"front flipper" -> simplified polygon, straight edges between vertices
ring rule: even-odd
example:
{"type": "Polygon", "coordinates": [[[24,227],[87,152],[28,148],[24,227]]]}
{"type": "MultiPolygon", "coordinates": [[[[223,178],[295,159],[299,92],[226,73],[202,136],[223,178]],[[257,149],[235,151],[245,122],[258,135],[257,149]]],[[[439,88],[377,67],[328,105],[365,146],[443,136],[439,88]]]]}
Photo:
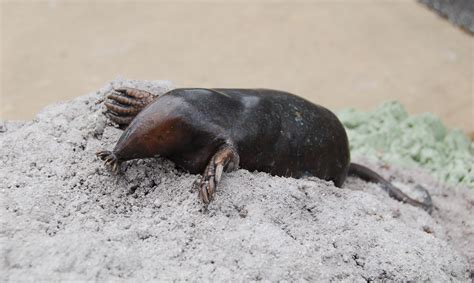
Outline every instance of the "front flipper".
{"type": "Polygon", "coordinates": [[[146,91],[133,88],[122,87],[112,90],[111,92],[107,97],[107,101],[104,103],[107,109],[106,116],[112,121],[118,124],[121,129],[126,128],[138,113],[155,99],[155,96],[151,93],[146,91]]]}
{"type": "Polygon", "coordinates": [[[205,170],[200,181],[199,188],[199,197],[203,202],[207,204],[213,199],[213,195],[221,179],[223,171],[229,172],[237,169],[239,164],[239,156],[236,150],[232,145],[226,144],[219,149],[213,156],[210,161],[205,170]]]}

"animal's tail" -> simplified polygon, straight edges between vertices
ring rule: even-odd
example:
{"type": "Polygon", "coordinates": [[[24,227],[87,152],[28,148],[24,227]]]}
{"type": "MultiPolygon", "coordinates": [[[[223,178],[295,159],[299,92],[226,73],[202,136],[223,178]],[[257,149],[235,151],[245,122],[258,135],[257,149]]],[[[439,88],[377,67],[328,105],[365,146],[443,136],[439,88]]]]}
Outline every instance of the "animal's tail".
{"type": "Polygon", "coordinates": [[[383,189],[389,194],[389,196],[399,201],[413,205],[422,208],[431,214],[433,206],[431,197],[428,191],[423,187],[418,185],[416,188],[423,191],[425,196],[422,202],[411,198],[374,171],[362,165],[354,163],[351,163],[350,165],[348,174],[358,177],[366,181],[380,184],[383,189]]]}

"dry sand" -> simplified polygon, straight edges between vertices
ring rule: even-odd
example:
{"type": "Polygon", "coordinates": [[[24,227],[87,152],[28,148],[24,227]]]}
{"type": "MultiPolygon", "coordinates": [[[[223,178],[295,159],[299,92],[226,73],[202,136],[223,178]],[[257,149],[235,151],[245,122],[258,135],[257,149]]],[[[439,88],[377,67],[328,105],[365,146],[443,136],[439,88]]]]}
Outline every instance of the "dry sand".
{"type": "Polygon", "coordinates": [[[462,187],[448,187],[435,181],[421,171],[400,169],[361,161],[377,170],[400,186],[408,188],[421,183],[431,191],[436,208],[432,216],[419,209],[391,199],[376,185],[349,178],[343,190],[316,178],[298,180],[242,170],[225,175],[214,202],[205,211],[193,186],[196,176],[176,170],[171,162],[159,158],[128,162],[121,176],[113,175],[94,155],[97,150],[112,147],[122,132],[107,123],[102,113],[102,106],[95,103],[113,86],[125,84],[159,92],[169,89],[171,84],[117,80],[98,91],[66,103],[55,104],[42,111],[33,121],[23,122],[5,121],[0,131],[1,222],[0,237],[2,259],[0,263],[0,280],[85,280],[146,279],[241,280],[350,280],[365,281],[370,279],[468,281],[474,269],[474,222],[473,218],[474,192],[462,187]]]}

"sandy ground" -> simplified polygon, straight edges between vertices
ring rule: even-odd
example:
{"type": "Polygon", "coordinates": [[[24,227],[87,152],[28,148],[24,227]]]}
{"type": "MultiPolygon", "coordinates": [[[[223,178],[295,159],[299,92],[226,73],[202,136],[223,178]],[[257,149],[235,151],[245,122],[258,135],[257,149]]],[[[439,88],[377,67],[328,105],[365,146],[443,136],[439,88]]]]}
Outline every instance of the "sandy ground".
{"type": "Polygon", "coordinates": [[[265,87],[290,91],[335,110],[351,107],[367,110],[389,100],[400,100],[410,113],[431,112],[442,118],[446,125],[460,127],[467,131],[474,131],[473,78],[473,37],[414,1],[380,1],[376,0],[332,1],[243,1],[229,2],[113,1],[52,1],[1,1],[1,90],[0,117],[12,119],[31,119],[43,106],[61,100],[70,99],[99,88],[105,82],[119,76],[141,79],[169,79],[183,86],[218,87],[265,87]]]}
{"type": "Polygon", "coordinates": [[[161,159],[133,161],[126,164],[122,175],[115,176],[93,155],[97,150],[112,147],[122,132],[108,124],[102,113],[102,105],[95,103],[113,86],[125,84],[157,92],[164,92],[171,85],[157,82],[125,82],[118,80],[96,92],[69,102],[48,107],[32,121],[24,122],[3,121],[0,131],[0,198],[1,202],[0,243],[1,253],[0,280],[108,280],[123,279],[146,280],[154,279],[181,280],[185,279],[222,281],[227,280],[351,280],[364,281],[377,279],[453,281],[468,281],[474,269],[474,218],[474,192],[463,187],[446,187],[419,170],[404,170],[360,160],[407,190],[417,184],[423,185],[431,192],[436,209],[431,216],[424,211],[389,198],[377,185],[350,178],[343,189],[315,178],[297,180],[241,170],[225,175],[214,202],[205,211],[192,184],[199,177],[176,170],[171,162],[161,159]]]}

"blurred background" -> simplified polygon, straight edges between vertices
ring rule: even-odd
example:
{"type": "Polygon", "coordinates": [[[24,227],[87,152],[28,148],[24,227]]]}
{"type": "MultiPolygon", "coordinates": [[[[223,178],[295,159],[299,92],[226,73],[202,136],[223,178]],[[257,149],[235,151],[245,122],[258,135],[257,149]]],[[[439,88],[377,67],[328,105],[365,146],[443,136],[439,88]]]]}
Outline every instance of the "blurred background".
{"type": "Polygon", "coordinates": [[[466,132],[474,132],[474,38],[470,33],[456,26],[416,1],[353,0],[341,1],[205,1],[201,2],[117,1],[1,1],[1,74],[0,119],[31,119],[43,107],[55,101],[70,99],[96,90],[118,76],[132,79],[169,80],[181,87],[206,87],[271,88],[289,91],[334,110],[352,107],[368,111],[387,100],[400,100],[410,113],[431,112],[440,117],[448,126],[461,128],[466,132]]]}

